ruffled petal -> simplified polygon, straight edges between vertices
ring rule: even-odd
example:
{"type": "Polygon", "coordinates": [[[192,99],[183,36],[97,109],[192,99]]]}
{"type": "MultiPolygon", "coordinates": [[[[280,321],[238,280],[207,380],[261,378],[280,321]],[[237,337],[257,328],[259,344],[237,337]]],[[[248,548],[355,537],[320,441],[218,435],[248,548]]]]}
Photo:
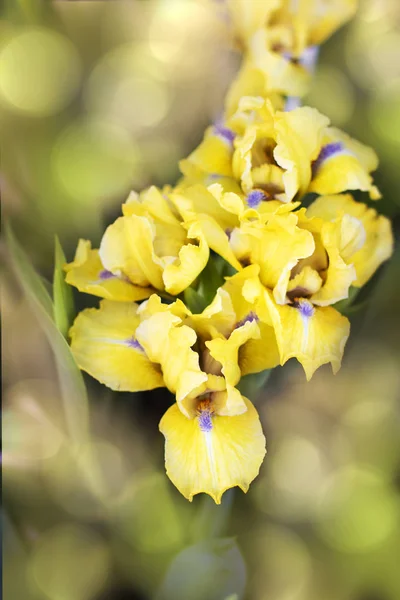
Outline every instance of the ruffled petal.
{"type": "Polygon", "coordinates": [[[193,243],[189,242],[183,245],[179,251],[178,257],[171,259],[169,256],[165,261],[164,271],[162,276],[166,291],[174,295],[177,295],[189,286],[198,276],[207,264],[209,257],[209,249],[200,222],[193,222],[188,225],[188,231],[187,235],[189,240],[193,240],[193,243]]]}
{"type": "Polygon", "coordinates": [[[276,140],[277,144],[274,153],[275,160],[285,171],[283,177],[285,192],[280,199],[286,202],[291,201],[297,193],[303,195],[308,189],[312,175],[311,164],[317,157],[320,150],[324,132],[330,121],[315,109],[308,107],[301,107],[288,112],[278,112],[275,117],[276,140]]]}
{"type": "Polygon", "coordinates": [[[175,394],[181,410],[187,416],[193,416],[194,410],[194,404],[193,399],[207,390],[207,374],[200,369],[198,353],[192,349],[197,340],[196,332],[192,328],[182,324],[181,319],[168,310],[158,312],[141,322],[136,331],[137,338],[151,361],[160,364],[166,387],[175,394]]]}
{"type": "Polygon", "coordinates": [[[102,239],[100,247],[100,258],[106,269],[117,274],[122,273],[134,283],[145,286],[150,284],[157,289],[164,289],[164,284],[162,278],[162,260],[156,256],[154,249],[155,227],[147,217],[133,214],[131,216],[121,217],[108,227],[102,239]]]}
{"type": "Polygon", "coordinates": [[[377,168],[378,162],[376,153],[370,148],[353,139],[343,132],[334,128],[329,128],[324,138],[321,151],[313,166],[313,178],[308,190],[322,195],[329,194],[336,194],[349,190],[369,191],[371,199],[379,199],[380,193],[374,185],[370,173],[377,168]]]}
{"type": "Polygon", "coordinates": [[[256,318],[253,317],[242,325],[240,324],[231,334],[228,339],[222,338],[215,339],[205,342],[206,347],[208,348],[212,357],[221,364],[221,369],[226,381],[227,394],[225,400],[225,404],[219,407],[218,411],[220,415],[234,416],[243,412],[247,409],[239,392],[234,389],[241,376],[241,370],[239,366],[239,349],[251,339],[257,339],[261,336],[256,318]]]}
{"type": "Polygon", "coordinates": [[[365,232],[365,241],[359,248],[356,243],[351,245],[351,252],[348,244],[347,247],[349,258],[355,268],[357,277],[352,285],[358,287],[363,286],[372,276],[381,264],[389,258],[393,251],[394,240],[390,220],[383,216],[378,215],[375,209],[369,207],[364,203],[356,202],[350,194],[324,196],[319,198],[311,204],[307,211],[307,215],[319,217],[328,221],[334,221],[348,215],[358,220],[362,225],[365,232]]]}
{"type": "Polygon", "coordinates": [[[344,219],[344,224],[342,220],[335,223],[323,223],[321,230],[321,239],[328,256],[328,266],[326,270],[322,272],[325,280],[323,285],[311,298],[313,303],[319,306],[326,306],[337,302],[348,297],[349,288],[356,278],[356,270],[352,263],[348,264],[343,258],[343,253],[346,257],[346,250],[350,247],[356,247],[359,243],[360,237],[364,239],[364,230],[362,226],[360,231],[360,222],[355,219],[356,223],[344,219]]]}
{"type": "Polygon", "coordinates": [[[71,344],[71,350],[79,367],[104,384],[114,390],[134,392],[152,389],[165,386],[160,368],[151,362],[136,337],[136,332],[139,320],[137,313],[138,306],[134,303],[126,303],[103,300],[99,309],[86,309],[79,314],[70,330],[71,344]]]}
{"type": "Polygon", "coordinates": [[[215,174],[228,177],[232,176],[232,167],[231,165],[233,149],[231,136],[228,130],[224,130],[223,128],[209,127],[206,132],[203,140],[200,144],[188,157],[180,162],[180,170],[187,178],[193,182],[200,180],[206,175],[211,174],[215,174]]]}
{"type": "Polygon", "coordinates": [[[292,213],[281,215],[274,215],[262,229],[244,228],[252,237],[251,246],[251,262],[260,265],[260,278],[263,284],[271,290],[275,288],[274,292],[277,301],[281,303],[285,302],[286,290],[292,268],[296,265],[299,260],[312,255],[315,248],[315,244],[312,234],[308,231],[301,229],[297,226],[298,220],[296,215],[292,213]]]}
{"type": "Polygon", "coordinates": [[[231,417],[215,415],[211,416],[207,422],[199,417],[189,419],[182,414],[177,404],[171,406],[160,421],[160,430],[166,438],[165,453],[166,472],[172,482],[187,499],[192,501],[194,494],[207,493],[219,504],[223,493],[231,487],[238,486],[246,493],[250,484],[258,474],[265,455],[265,440],[257,412],[249,400],[244,399],[247,409],[243,414],[231,417]]]}
{"type": "Polygon", "coordinates": [[[216,337],[220,334],[227,338],[234,328],[237,320],[231,297],[227,291],[223,288],[219,288],[212,302],[207,306],[203,312],[199,314],[191,315],[190,322],[201,337],[205,339],[216,337]]]}
{"type": "Polygon", "coordinates": [[[275,331],[280,354],[281,365],[294,356],[302,364],[308,380],[310,379],[317,368],[326,363],[331,363],[333,372],[336,373],[340,367],[345,345],[350,331],[350,325],[348,319],[331,307],[313,307],[309,300],[300,299],[297,306],[285,305],[277,305],[270,292],[266,291],[265,296],[275,331]]]}
{"type": "Polygon", "coordinates": [[[105,269],[100,259],[98,250],[91,249],[91,242],[86,240],[81,239],[78,244],[74,260],[70,263],[66,264],[64,268],[66,275],[65,279],[67,283],[74,286],[81,291],[112,300],[119,301],[138,301],[149,297],[153,292],[152,288],[135,285],[129,281],[110,272],[105,269]]]}

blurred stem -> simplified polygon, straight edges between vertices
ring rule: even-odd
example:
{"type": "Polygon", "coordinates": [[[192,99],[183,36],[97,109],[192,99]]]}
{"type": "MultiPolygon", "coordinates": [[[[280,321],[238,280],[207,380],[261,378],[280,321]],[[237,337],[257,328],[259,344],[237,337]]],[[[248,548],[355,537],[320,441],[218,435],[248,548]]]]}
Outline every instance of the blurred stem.
{"type": "Polygon", "coordinates": [[[217,505],[210,496],[204,495],[194,524],[192,536],[194,542],[215,537],[219,537],[223,535],[226,529],[232,507],[234,495],[234,489],[230,489],[223,495],[221,505],[217,505]]]}

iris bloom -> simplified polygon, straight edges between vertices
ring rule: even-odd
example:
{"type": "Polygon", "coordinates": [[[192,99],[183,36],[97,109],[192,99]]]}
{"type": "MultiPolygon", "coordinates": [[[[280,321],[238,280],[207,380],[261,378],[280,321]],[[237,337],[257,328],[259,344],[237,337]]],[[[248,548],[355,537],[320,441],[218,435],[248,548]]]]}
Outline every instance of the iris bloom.
{"type": "MultiPolygon", "coordinates": [[[[237,258],[244,264],[251,263],[253,271],[253,297],[262,298],[267,315],[262,318],[274,327],[282,365],[290,358],[295,357],[301,362],[309,380],[317,368],[324,363],[331,363],[334,373],[340,368],[344,347],[349,334],[349,321],[332,306],[339,301],[348,297],[350,285],[362,286],[392,251],[393,242],[389,220],[384,217],[377,217],[376,211],[354,201],[350,195],[320,197],[307,212],[303,209],[292,213],[271,215],[265,224],[256,221],[243,223],[237,232],[236,249],[237,258]]],[[[248,281],[246,290],[252,289],[248,281]]],[[[259,306],[258,313],[264,315],[259,306]]]]}
{"type": "Polygon", "coordinates": [[[148,297],[156,290],[164,291],[176,295],[188,287],[205,267],[209,257],[209,250],[199,223],[194,220],[188,225],[183,222],[166,195],[153,186],[139,195],[132,193],[122,208],[124,214],[108,227],[102,239],[99,250],[92,250],[89,242],[81,240],[78,247],[74,261],[66,266],[67,282],[86,292],[116,301],[140,300],[148,297]]]}
{"type": "Polygon", "coordinates": [[[225,0],[234,32],[241,44],[246,48],[259,30],[264,31],[274,42],[275,52],[283,51],[291,54],[297,58],[302,54],[307,47],[321,44],[337,29],[352,17],[357,9],[358,0],[299,0],[295,2],[288,0],[249,1],[245,0],[225,0]]]}
{"type": "Polygon", "coordinates": [[[246,97],[241,100],[238,111],[227,122],[227,127],[210,129],[200,146],[185,160],[181,162],[181,169],[184,175],[183,185],[201,181],[207,185],[211,183],[210,177],[219,182],[228,190],[234,189],[234,185],[239,186],[248,199],[248,204],[254,208],[263,202],[273,199],[286,203],[300,199],[310,191],[319,194],[335,194],[348,190],[368,191],[374,200],[379,194],[369,174],[377,168],[377,157],[373,150],[354,140],[339,130],[329,127],[329,120],[315,109],[308,107],[300,107],[288,112],[275,111],[270,101],[255,97],[246,97]]]}
{"type": "Polygon", "coordinates": [[[72,351],[79,366],[101,382],[113,389],[133,392],[165,386],[176,396],[176,403],[167,410],[160,423],[160,428],[166,439],[166,469],[171,480],[186,498],[191,500],[196,493],[204,492],[212,496],[216,503],[220,503],[223,491],[237,485],[245,492],[258,473],[265,453],[265,440],[257,413],[250,401],[242,396],[236,387],[241,375],[277,366],[279,358],[273,327],[259,319],[256,312],[258,303],[246,301],[241,291],[247,280],[239,274],[230,279],[223,288],[219,289],[213,302],[200,314],[194,314],[179,300],[169,305],[163,304],[157,295],[153,295],[139,307],[133,302],[102,301],[99,309],[87,309],[79,314],[70,332],[72,351]]]}
{"type": "Polygon", "coordinates": [[[302,97],[308,90],[311,71],[318,51],[318,46],[353,15],[357,6],[357,0],[301,0],[295,3],[288,0],[280,0],[261,2],[253,2],[246,0],[227,0],[228,13],[236,39],[246,50],[242,65],[227,94],[226,111],[228,117],[237,109],[241,96],[261,96],[270,99],[276,108],[284,108],[284,96],[302,97]]]}

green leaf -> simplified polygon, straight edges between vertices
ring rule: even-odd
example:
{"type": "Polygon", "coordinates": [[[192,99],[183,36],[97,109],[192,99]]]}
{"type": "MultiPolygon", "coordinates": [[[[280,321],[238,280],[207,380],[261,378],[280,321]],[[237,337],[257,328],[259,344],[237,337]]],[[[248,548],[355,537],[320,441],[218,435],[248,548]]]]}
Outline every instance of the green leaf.
{"type": "Polygon", "coordinates": [[[86,438],[88,422],[88,402],[86,390],[82,375],[76,364],[68,344],[56,325],[54,321],[54,310],[52,300],[42,282],[41,278],[32,267],[26,255],[15,238],[10,226],[6,226],[6,237],[16,277],[38,319],[39,324],[46,335],[54,353],[63,401],[67,425],[70,435],[75,441],[80,442],[86,438]]]}
{"type": "Polygon", "coordinates": [[[190,309],[192,313],[197,314],[201,313],[204,308],[205,308],[204,303],[204,299],[202,295],[198,291],[191,287],[185,289],[183,294],[184,298],[184,302],[189,309],[190,309]]]}
{"type": "Polygon", "coordinates": [[[41,277],[36,272],[30,263],[27,259],[25,254],[16,239],[9,224],[5,225],[5,233],[12,260],[15,268],[16,274],[27,296],[35,301],[49,316],[53,317],[53,304],[52,299],[41,277]]]}
{"type": "Polygon", "coordinates": [[[198,291],[203,297],[205,304],[204,308],[210,304],[216,295],[217,289],[223,285],[225,281],[222,274],[221,261],[225,262],[215,255],[211,255],[209,260],[205,268],[199,276],[199,280],[198,291]]]}
{"type": "Polygon", "coordinates": [[[233,595],[238,599],[243,598],[246,582],[246,568],[240,551],[235,540],[231,538],[219,538],[198,543],[185,549],[176,556],[169,568],[155,600],[220,600],[233,595]]]}
{"type": "Polygon", "coordinates": [[[63,267],[66,263],[66,259],[61,245],[57,236],[55,238],[55,261],[53,283],[54,316],[55,322],[59,330],[65,338],[66,338],[74,316],[74,305],[72,289],[66,282],[63,267]]]}
{"type": "Polygon", "coordinates": [[[237,387],[243,396],[249,398],[254,404],[256,400],[258,395],[261,390],[266,384],[272,372],[272,369],[268,369],[259,373],[251,374],[242,377],[237,387]]]}

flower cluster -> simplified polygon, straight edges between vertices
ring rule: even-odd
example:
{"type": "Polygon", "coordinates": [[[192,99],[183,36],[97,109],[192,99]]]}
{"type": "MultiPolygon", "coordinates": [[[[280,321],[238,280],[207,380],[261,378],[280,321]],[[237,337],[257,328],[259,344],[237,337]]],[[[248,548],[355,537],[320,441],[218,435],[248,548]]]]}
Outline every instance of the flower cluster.
{"type": "Polygon", "coordinates": [[[250,2],[237,0],[225,3],[238,40],[244,52],[243,65],[228,94],[224,117],[206,131],[203,141],[180,165],[183,176],[174,188],[150,188],[139,194],[132,193],[122,207],[122,216],[107,228],[97,251],[88,241],[80,240],[74,261],[66,266],[66,280],[80,290],[103,298],[99,308],[82,310],[70,331],[72,350],[79,367],[113,390],[136,392],[166,386],[177,398],[159,423],[166,440],[166,467],[168,476],[186,498],[205,491],[219,504],[224,490],[237,485],[245,492],[258,473],[265,454],[265,441],[256,409],[237,389],[241,377],[281,365],[294,356],[302,365],[308,380],[322,364],[330,363],[334,372],[338,372],[351,325],[335,306],[349,295],[350,288],[362,287],[391,254],[393,243],[390,222],[366,204],[356,201],[348,191],[366,191],[372,201],[381,197],[370,174],[378,167],[375,152],[329,124],[329,120],[316,110],[289,100],[303,96],[310,74],[307,64],[317,45],[354,12],[354,0],[304,0],[295,4],[284,0],[250,2]],[[209,272],[210,263],[222,278],[214,284],[209,272]]]}

